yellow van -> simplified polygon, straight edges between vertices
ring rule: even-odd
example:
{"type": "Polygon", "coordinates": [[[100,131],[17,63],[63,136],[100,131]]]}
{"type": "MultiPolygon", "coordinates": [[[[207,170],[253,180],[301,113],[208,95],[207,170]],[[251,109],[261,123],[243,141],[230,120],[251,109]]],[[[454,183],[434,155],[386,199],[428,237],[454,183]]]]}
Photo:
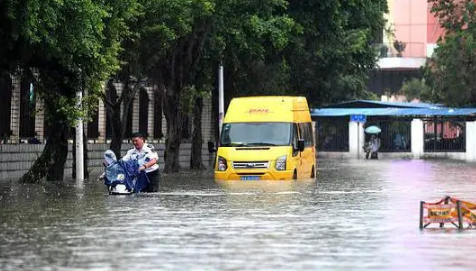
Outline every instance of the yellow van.
{"type": "Polygon", "coordinates": [[[214,172],[215,179],[220,180],[282,180],[304,178],[314,178],[316,170],[316,152],[314,143],[311,118],[306,97],[266,96],[262,97],[250,97],[234,98],[229,105],[223,124],[218,147],[214,172]]]}

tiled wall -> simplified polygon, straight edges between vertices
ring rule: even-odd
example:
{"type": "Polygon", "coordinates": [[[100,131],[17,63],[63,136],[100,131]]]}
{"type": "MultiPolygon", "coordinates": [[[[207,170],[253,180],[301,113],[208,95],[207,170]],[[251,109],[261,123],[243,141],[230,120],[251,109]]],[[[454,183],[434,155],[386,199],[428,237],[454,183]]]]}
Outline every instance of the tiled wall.
{"type": "MultiPolygon", "coordinates": [[[[33,164],[44,148],[44,144],[5,144],[0,146],[0,180],[8,180],[20,178],[33,164]]],[[[88,169],[92,172],[91,177],[97,176],[98,173],[102,171],[103,152],[109,148],[109,144],[88,144],[88,157],[89,155],[88,169]]],[[[179,162],[183,169],[189,169],[191,150],[191,143],[181,143],[179,162]]],[[[202,161],[205,167],[210,168],[210,158],[213,159],[208,153],[207,144],[205,143],[202,147],[202,161]]],[[[164,144],[156,144],[155,147],[158,152],[160,169],[163,169],[164,163],[163,155],[165,148],[164,144]]],[[[71,145],[69,145],[70,152],[69,152],[66,166],[65,177],[67,178],[71,177],[72,158],[71,145]]],[[[125,154],[128,149],[132,147],[131,144],[122,144],[122,153],[125,154]]]]}

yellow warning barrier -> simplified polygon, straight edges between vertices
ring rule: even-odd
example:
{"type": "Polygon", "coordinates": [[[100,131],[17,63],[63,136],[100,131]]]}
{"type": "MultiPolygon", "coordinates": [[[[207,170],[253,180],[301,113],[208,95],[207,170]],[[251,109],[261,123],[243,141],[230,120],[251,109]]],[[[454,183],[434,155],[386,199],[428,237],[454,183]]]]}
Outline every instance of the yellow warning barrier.
{"type": "Polygon", "coordinates": [[[421,230],[433,223],[439,223],[440,228],[443,228],[445,223],[450,223],[460,229],[464,229],[464,223],[468,223],[468,227],[476,226],[476,204],[471,202],[459,200],[448,196],[435,203],[429,203],[422,201],[420,203],[420,218],[419,225],[421,230]]]}

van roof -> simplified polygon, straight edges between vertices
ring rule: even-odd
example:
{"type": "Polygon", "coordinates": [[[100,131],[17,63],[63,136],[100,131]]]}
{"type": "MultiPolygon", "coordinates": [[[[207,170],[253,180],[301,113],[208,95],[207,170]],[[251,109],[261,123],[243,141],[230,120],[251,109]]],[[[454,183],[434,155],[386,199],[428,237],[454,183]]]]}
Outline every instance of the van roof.
{"type": "Polygon", "coordinates": [[[305,97],[297,96],[253,96],[249,97],[241,97],[232,99],[227,111],[224,122],[262,122],[266,121],[273,122],[282,122],[307,121],[310,116],[307,101],[305,97]]]}

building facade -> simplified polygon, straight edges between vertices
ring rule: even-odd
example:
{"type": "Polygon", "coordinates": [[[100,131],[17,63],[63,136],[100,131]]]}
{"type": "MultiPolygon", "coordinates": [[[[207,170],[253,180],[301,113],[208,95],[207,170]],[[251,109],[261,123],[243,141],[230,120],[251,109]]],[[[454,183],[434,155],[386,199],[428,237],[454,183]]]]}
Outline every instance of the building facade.
{"type": "Polygon", "coordinates": [[[378,68],[371,72],[369,76],[369,90],[380,95],[385,94],[393,94],[399,91],[404,81],[413,78],[421,78],[421,67],[424,66],[427,58],[432,56],[437,41],[443,34],[443,30],[439,24],[437,19],[431,12],[431,4],[424,0],[387,0],[389,11],[385,16],[387,22],[383,34],[382,42],[378,45],[380,50],[380,54],[378,62],[378,68]]]}
{"type": "MultiPolygon", "coordinates": [[[[45,143],[46,128],[42,100],[35,95],[34,87],[28,78],[12,77],[11,76],[0,78],[0,143],[6,144],[27,143],[45,143]]],[[[146,86],[136,93],[129,111],[126,138],[133,132],[139,131],[148,135],[148,141],[157,142],[163,139],[166,133],[166,121],[162,109],[162,100],[159,93],[154,86],[146,86]]],[[[91,120],[84,123],[84,131],[91,143],[107,143],[112,136],[112,129],[104,103],[101,99],[98,103],[98,108],[91,120]]],[[[204,142],[214,141],[214,126],[212,118],[212,108],[211,99],[205,99],[202,114],[202,135],[204,142]]],[[[189,119],[185,120],[183,138],[185,142],[191,138],[193,117],[190,113],[189,119]]],[[[107,95],[119,97],[123,88],[123,84],[115,83],[115,90],[107,95]]]]}

